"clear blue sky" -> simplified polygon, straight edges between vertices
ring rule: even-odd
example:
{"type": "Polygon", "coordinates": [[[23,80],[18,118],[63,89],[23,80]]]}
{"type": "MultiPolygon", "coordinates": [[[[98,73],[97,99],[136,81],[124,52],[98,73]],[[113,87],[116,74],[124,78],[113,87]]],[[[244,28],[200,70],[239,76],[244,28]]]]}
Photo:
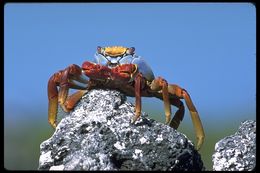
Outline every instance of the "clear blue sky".
{"type": "MultiPolygon", "coordinates": [[[[162,76],[170,83],[178,84],[189,92],[198,110],[199,110],[202,121],[220,125],[228,117],[235,120],[238,116],[242,119],[255,118],[256,98],[256,14],[255,7],[249,3],[130,3],[87,3],[83,4],[31,3],[10,3],[4,6],[4,95],[5,117],[13,119],[21,118],[29,120],[30,116],[20,117],[21,112],[40,109],[46,113],[46,124],[47,122],[47,83],[50,76],[55,72],[66,67],[71,64],[81,65],[85,60],[92,60],[97,46],[119,45],[129,47],[134,45],[137,54],[143,57],[152,68],[156,76],[162,76]]],[[[157,109],[162,109],[163,105],[159,105],[157,109]]]]}

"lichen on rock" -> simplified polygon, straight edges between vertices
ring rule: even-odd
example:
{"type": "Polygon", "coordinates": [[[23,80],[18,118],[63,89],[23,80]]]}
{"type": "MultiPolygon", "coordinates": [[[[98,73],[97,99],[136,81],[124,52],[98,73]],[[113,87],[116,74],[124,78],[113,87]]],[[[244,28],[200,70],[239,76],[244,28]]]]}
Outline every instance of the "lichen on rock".
{"type": "Polygon", "coordinates": [[[85,94],[73,110],[60,121],[52,137],[45,141],[40,146],[40,151],[41,155],[39,161],[39,170],[174,170],[178,171],[201,170],[205,169],[201,160],[200,154],[195,150],[193,144],[187,138],[187,137],[174,129],[164,124],[148,118],[146,113],[142,113],[140,118],[133,124],[130,122],[134,115],[134,105],[128,102],[126,96],[118,91],[112,90],[104,90],[99,89],[92,90],[85,94]]]}

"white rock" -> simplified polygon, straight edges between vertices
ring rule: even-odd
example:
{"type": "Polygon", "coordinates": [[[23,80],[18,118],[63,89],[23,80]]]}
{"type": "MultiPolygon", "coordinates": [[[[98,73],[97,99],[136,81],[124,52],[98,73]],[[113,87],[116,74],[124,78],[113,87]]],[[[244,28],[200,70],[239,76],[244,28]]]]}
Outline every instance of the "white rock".
{"type": "Polygon", "coordinates": [[[49,151],[45,153],[40,156],[39,163],[41,165],[47,162],[52,162],[53,160],[51,157],[51,151],[49,151]]]}
{"type": "Polygon", "coordinates": [[[117,141],[114,145],[116,148],[120,150],[125,149],[125,146],[123,142],[121,146],[119,141],[117,141]]]}
{"type": "Polygon", "coordinates": [[[161,133],[159,136],[158,134],[156,141],[162,141],[163,139],[161,133]]]}
{"type": "Polygon", "coordinates": [[[141,144],[148,143],[150,142],[144,137],[140,138],[140,140],[141,144]]]}
{"type": "Polygon", "coordinates": [[[135,149],[135,152],[133,154],[133,158],[136,159],[139,157],[143,157],[142,150],[139,149],[135,149]]]}
{"type": "Polygon", "coordinates": [[[64,165],[57,165],[59,166],[54,166],[50,167],[50,170],[64,170],[64,165]]]}

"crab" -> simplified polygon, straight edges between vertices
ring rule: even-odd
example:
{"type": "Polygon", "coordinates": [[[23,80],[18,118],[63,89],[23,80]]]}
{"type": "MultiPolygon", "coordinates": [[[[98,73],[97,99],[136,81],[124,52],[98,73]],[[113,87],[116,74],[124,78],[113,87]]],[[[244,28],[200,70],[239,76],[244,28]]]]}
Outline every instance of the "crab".
{"type": "Polygon", "coordinates": [[[49,102],[48,109],[48,121],[53,128],[56,128],[57,124],[57,116],[58,104],[66,113],[72,110],[83,95],[92,89],[112,89],[117,90],[131,97],[135,97],[135,115],[130,123],[134,123],[141,116],[141,97],[155,97],[163,100],[166,119],[164,123],[177,130],[184,116],[185,106],[181,100],[183,98],[189,110],[195,131],[197,142],[196,148],[199,150],[203,144],[205,135],[199,115],[192,101],[190,96],[186,90],[175,84],[169,84],[164,78],[160,77],[155,78],[153,71],[147,63],[139,56],[135,54],[135,48],[133,47],[112,46],[108,47],[102,47],[98,46],[94,58],[94,62],[86,61],[84,62],[81,67],[75,64],[70,65],[66,68],[55,73],[51,76],[48,82],[48,98],[49,102]],[[178,108],[171,120],[171,104],[178,108]],[[69,89],[78,89],[75,93],[69,95],[69,89]]]}

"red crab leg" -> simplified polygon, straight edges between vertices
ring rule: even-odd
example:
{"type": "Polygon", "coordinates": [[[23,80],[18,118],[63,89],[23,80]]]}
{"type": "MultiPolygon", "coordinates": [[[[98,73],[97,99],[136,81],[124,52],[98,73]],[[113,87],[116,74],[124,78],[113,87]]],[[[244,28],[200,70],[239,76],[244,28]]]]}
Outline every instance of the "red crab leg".
{"type": "MultiPolygon", "coordinates": [[[[59,102],[64,110],[65,111],[67,110],[65,105],[64,104],[67,98],[69,88],[80,89],[86,89],[88,81],[87,80],[81,73],[81,68],[78,66],[73,64],[64,70],[62,70],[56,73],[52,76],[50,78],[48,82],[48,100],[49,98],[48,119],[49,123],[55,128],[56,126],[56,122],[58,106],[58,102],[59,102]],[[78,81],[86,83],[84,84],[79,85],[79,82],[75,82],[78,81]],[[57,86],[61,86],[58,92],[57,86]],[[70,80],[69,78],[73,79],[75,80],[70,80]]],[[[76,97],[71,97],[74,98],[76,97]]],[[[76,101],[75,99],[74,102],[76,101]]]]}
{"type": "Polygon", "coordinates": [[[75,76],[79,76],[81,75],[81,71],[82,71],[80,67],[74,64],[71,65],[65,69],[61,77],[60,85],[59,85],[60,87],[58,97],[58,102],[62,105],[63,105],[68,95],[68,91],[71,86],[71,83],[69,81],[70,78],[68,78],[72,75],[75,76]]]}
{"type": "Polygon", "coordinates": [[[190,97],[190,96],[186,90],[176,85],[169,85],[169,93],[170,93],[177,96],[177,97],[182,98],[184,99],[187,106],[190,112],[191,118],[194,126],[197,139],[197,149],[199,150],[202,145],[204,141],[205,134],[204,133],[203,127],[198,113],[190,97]]]}
{"type": "Polygon", "coordinates": [[[48,121],[52,127],[56,128],[56,118],[58,106],[58,90],[56,86],[58,81],[61,74],[61,72],[57,72],[59,73],[55,73],[49,80],[48,85],[48,98],[49,102],[48,109],[48,121]]]}
{"type": "Polygon", "coordinates": [[[139,73],[138,73],[135,78],[135,99],[136,97],[135,106],[135,115],[132,121],[133,124],[140,116],[141,112],[141,85],[142,75],[139,73]]]}

